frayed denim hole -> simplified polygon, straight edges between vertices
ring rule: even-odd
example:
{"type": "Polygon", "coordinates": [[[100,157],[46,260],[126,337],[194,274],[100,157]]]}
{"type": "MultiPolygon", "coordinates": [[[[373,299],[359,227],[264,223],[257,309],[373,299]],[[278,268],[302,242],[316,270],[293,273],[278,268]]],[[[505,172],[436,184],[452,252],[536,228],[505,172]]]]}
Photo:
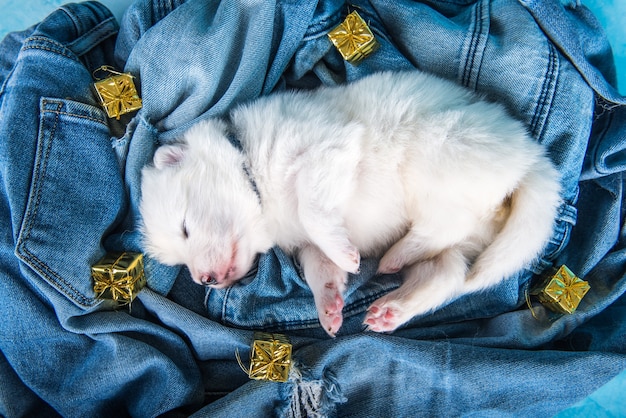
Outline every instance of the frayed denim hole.
{"type": "Polygon", "coordinates": [[[328,370],[324,370],[320,379],[313,378],[311,371],[296,361],[292,361],[292,365],[289,375],[289,380],[285,385],[284,398],[283,402],[277,406],[275,412],[277,416],[292,418],[319,417],[324,417],[333,416],[338,405],[346,402],[347,398],[343,394],[334,374],[328,370]]]}

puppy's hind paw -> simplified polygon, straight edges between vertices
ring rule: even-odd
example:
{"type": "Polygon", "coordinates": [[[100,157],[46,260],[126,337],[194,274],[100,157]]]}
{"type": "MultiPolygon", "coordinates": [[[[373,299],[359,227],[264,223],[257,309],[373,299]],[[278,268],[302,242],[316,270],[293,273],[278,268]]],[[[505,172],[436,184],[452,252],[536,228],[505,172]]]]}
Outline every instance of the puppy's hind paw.
{"type": "Polygon", "coordinates": [[[328,298],[323,302],[323,306],[318,308],[318,314],[320,323],[329,336],[334,338],[341,326],[343,322],[342,310],[344,305],[344,301],[339,292],[335,292],[334,296],[328,298]]]}
{"type": "Polygon", "coordinates": [[[364,320],[364,323],[369,331],[380,332],[391,332],[395,330],[407,320],[404,316],[401,309],[397,307],[390,306],[386,303],[379,300],[373,303],[369,308],[364,320]]]}

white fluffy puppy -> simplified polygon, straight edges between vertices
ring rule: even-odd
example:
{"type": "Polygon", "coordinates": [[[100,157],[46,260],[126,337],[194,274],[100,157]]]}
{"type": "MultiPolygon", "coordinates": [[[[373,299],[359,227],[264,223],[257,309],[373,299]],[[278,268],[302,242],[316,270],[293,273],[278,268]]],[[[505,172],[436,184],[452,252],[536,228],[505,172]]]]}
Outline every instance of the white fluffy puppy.
{"type": "Polygon", "coordinates": [[[404,285],[371,304],[364,322],[373,331],[391,331],[418,314],[429,312],[459,295],[490,287],[522,268],[539,254],[551,234],[559,201],[560,177],[542,147],[531,139],[522,124],[508,116],[502,106],[484,101],[468,90],[428,74],[413,72],[375,74],[348,85],[311,91],[273,94],[232,110],[229,122],[215,119],[198,123],[176,143],[159,147],[155,154],[154,164],[143,169],[141,210],[146,251],[165,264],[186,264],[196,282],[220,288],[232,285],[249,271],[257,254],[277,245],[298,258],[313,294],[321,325],[333,336],[342,324],[343,293],[348,275],[359,271],[360,257],[380,257],[379,273],[403,272],[404,285]]]}

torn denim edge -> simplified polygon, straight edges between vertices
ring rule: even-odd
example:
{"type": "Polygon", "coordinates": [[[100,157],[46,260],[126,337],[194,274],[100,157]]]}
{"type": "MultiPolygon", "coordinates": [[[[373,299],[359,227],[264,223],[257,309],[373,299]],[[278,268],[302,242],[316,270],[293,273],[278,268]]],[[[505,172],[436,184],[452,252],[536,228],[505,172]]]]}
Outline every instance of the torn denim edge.
{"type": "Polygon", "coordinates": [[[291,368],[288,381],[285,383],[283,397],[284,401],[277,405],[275,409],[275,415],[278,416],[292,418],[304,418],[311,417],[318,418],[334,416],[337,405],[346,402],[347,398],[343,394],[334,374],[327,369],[323,370],[321,379],[314,379],[311,370],[293,361],[291,368]]]}

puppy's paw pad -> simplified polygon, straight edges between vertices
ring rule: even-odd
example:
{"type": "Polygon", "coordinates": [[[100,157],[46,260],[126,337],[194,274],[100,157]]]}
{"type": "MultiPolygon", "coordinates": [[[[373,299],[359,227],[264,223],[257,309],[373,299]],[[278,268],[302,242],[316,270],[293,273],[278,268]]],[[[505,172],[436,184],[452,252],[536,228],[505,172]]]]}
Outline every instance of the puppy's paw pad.
{"type": "MultiPolygon", "coordinates": [[[[325,331],[333,338],[341,326],[343,321],[342,310],[344,305],[344,301],[339,292],[336,291],[324,299],[318,313],[320,322],[325,331]]],[[[332,285],[331,286],[327,286],[327,288],[334,288],[332,285]]]]}
{"type": "Polygon", "coordinates": [[[405,322],[399,309],[387,305],[383,303],[379,304],[376,301],[368,310],[364,320],[364,325],[366,325],[368,330],[379,332],[391,332],[398,328],[401,324],[405,322]]]}

